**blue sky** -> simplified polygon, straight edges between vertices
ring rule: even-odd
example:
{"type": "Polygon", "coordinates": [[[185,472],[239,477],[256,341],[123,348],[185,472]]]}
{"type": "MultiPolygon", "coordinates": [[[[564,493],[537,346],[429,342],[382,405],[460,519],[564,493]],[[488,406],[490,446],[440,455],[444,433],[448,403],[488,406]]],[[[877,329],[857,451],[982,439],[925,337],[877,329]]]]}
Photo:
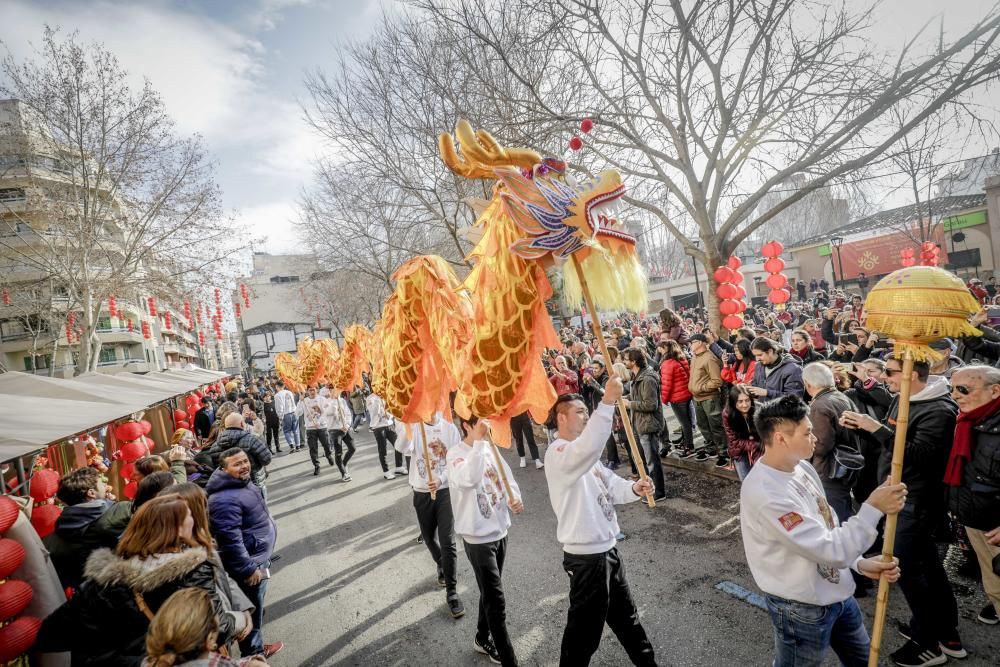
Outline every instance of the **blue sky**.
{"type": "MultiPolygon", "coordinates": [[[[341,40],[367,36],[381,14],[383,5],[375,0],[161,0],[132,1],[110,0],[1,0],[0,40],[19,58],[31,54],[29,40],[39,40],[45,22],[66,31],[78,30],[82,40],[103,42],[137,79],[146,75],[160,92],[182,131],[202,133],[218,162],[218,176],[227,208],[237,211],[243,225],[255,235],[268,237],[262,249],[272,252],[300,251],[292,223],[297,197],[311,179],[311,159],[326,149],[303,122],[299,102],[304,99],[303,72],[316,68],[332,69],[334,45],[341,40]]],[[[944,18],[946,31],[959,31],[985,12],[994,0],[883,0],[876,13],[871,35],[888,48],[896,48],[926,23],[944,18]]],[[[845,0],[851,8],[870,7],[871,0],[845,0]]],[[[996,100],[995,88],[986,97],[996,100]]],[[[394,0],[383,0],[391,8],[394,0]]]]}
{"type": "Polygon", "coordinates": [[[31,53],[30,41],[38,42],[45,22],[66,31],[78,30],[83,41],[99,41],[116,53],[123,66],[138,78],[146,76],[162,94],[170,112],[184,133],[201,133],[218,162],[218,176],[227,208],[237,211],[243,224],[257,236],[268,236],[264,249],[276,253],[299,249],[291,223],[296,198],[311,176],[310,160],[325,148],[303,122],[299,103],[304,97],[303,72],[332,64],[333,47],[339,40],[366,35],[382,13],[379,3],[369,0],[233,0],[166,2],[120,2],[113,0],[37,2],[3,0],[0,40],[19,58],[31,53]]]}

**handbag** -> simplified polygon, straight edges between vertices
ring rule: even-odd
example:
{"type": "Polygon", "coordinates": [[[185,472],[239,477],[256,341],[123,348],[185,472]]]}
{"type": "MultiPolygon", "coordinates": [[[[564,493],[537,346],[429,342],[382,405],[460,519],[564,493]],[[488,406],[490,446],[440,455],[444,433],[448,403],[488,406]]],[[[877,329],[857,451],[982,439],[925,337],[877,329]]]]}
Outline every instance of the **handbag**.
{"type": "Polygon", "coordinates": [[[830,479],[841,481],[846,487],[853,487],[860,476],[866,462],[864,457],[861,453],[857,434],[842,428],[838,428],[838,436],[849,438],[849,443],[842,443],[835,445],[832,453],[833,463],[830,479]]]}

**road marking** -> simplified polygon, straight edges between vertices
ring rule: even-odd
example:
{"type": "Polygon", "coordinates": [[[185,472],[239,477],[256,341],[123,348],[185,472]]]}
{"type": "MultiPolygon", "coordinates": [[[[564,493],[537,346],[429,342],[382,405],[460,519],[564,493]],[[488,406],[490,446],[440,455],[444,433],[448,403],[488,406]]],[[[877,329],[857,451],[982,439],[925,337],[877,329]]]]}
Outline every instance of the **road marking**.
{"type": "Polygon", "coordinates": [[[736,515],[717,525],[709,531],[709,534],[714,534],[724,528],[732,526],[736,523],[735,527],[731,528],[726,534],[731,534],[739,529],[739,515],[736,515]]]}
{"type": "Polygon", "coordinates": [[[738,584],[728,581],[721,581],[714,587],[717,589],[763,610],[767,611],[766,603],[762,595],[748,590],[738,584]]]}

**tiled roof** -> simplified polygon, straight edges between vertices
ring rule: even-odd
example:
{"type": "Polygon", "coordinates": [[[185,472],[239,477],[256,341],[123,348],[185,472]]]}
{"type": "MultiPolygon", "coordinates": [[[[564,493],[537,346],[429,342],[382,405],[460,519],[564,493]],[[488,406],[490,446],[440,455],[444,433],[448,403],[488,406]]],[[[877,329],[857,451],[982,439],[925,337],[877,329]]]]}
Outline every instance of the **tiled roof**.
{"type": "Polygon", "coordinates": [[[831,236],[845,236],[856,233],[890,227],[897,227],[929,214],[937,217],[972,209],[982,208],[986,207],[986,198],[985,194],[940,197],[921,204],[919,208],[915,205],[909,205],[881,212],[849,223],[820,235],[816,235],[788,245],[793,248],[827,242],[831,236]]]}

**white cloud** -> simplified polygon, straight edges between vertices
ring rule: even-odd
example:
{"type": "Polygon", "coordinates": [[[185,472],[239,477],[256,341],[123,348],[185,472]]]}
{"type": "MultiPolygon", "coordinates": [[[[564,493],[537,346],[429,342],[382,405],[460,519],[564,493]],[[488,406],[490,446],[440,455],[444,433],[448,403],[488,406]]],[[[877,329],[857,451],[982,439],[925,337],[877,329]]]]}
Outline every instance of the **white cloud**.
{"type": "Polygon", "coordinates": [[[251,236],[265,239],[261,247],[256,249],[277,254],[302,251],[302,245],[297,236],[294,226],[297,214],[294,202],[276,201],[243,209],[237,213],[237,224],[251,236]]]}

